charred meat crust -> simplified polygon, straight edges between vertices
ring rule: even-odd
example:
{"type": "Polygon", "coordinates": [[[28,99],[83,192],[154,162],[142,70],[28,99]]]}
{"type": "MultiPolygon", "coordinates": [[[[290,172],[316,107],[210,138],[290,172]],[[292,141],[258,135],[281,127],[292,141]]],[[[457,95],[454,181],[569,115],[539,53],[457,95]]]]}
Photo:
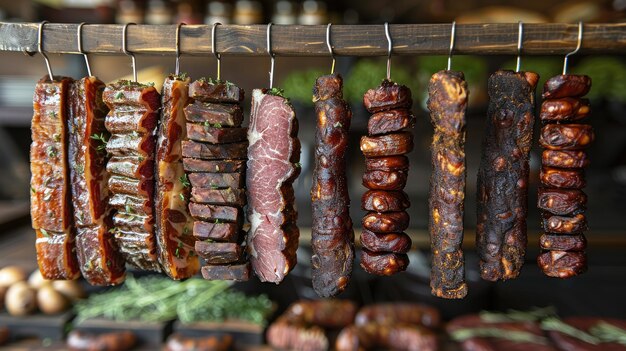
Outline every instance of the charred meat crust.
{"type": "Polygon", "coordinates": [[[530,72],[497,71],[489,79],[488,91],[490,96],[485,138],[483,142],[481,162],[478,175],[477,228],[477,247],[480,258],[481,278],[492,281],[512,279],[517,277],[524,262],[527,241],[526,224],[529,169],[529,154],[531,145],[534,119],[534,92],[538,76],[530,72]]]}
{"type": "Polygon", "coordinates": [[[399,254],[391,252],[373,252],[363,248],[362,252],[360,265],[365,271],[371,274],[385,276],[389,276],[405,270],[409,264],[409,260],[407,254],[399,254]]]}

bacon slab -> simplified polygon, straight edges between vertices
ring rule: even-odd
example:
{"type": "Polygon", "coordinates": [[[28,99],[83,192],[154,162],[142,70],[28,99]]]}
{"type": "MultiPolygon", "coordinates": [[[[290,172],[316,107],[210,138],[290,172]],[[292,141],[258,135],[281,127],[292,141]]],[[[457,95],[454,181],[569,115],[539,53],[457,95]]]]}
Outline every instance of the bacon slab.
{"type": "Polygon", "coordinates": [[[77,233],[76,240],[77,255],[83,277],[92,285],[117,285],[125,280],[125,262],[114,241],[113,233],[112,210],[109,206],[108,174],[106,168],[108,157],[103,142],[109,138],[109,134],[105,128],[105,117],[108,112],[108,108],[101,99],[105,84],[94,77],[88,77],[73,82],[70,88],[69,113],[69,141],[68,152],[72,190],[72,202],[77,233]]]}
{"type": "Polygon", "coordinates": [[[185,173],[182,162],[182,149],[181,142],[186,137],[184,108],[189,102],[188,94],[190,79],[172,75],[165,80],[163,85],[161,119],[157,133],[158,137],[156,163],[157,176],[155,208],[157,245],[159,254],[159,260],[164,272],[173,279],[177,280],[191,277],[199,271],[200,267],[199,259],[194,250],[195,239],[192,234],[193,220],[188,212],[187,205],[189,191],[185,173]]]}
{"type": "Polygon", "coordinates": [[[37,259],[40,271],[45,279],[77,279],[80,275],[79,263],[75,251],[75,233],[71,205],[70,171],[68,161],[68,124],[69,118],[67,101],[72,78],[56,77],[52,82],[46,76],[39,81],[35,88],[33,107],[34,111],[31,128],[32,142],[30,147],[31,187],[31,214],[32,226],[36,233],[36,243],[37,259]]]}

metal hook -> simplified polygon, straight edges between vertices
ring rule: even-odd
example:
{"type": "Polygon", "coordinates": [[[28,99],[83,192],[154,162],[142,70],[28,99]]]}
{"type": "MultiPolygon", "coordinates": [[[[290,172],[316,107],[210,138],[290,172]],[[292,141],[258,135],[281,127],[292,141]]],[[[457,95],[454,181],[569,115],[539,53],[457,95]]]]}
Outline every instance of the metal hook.
{"type": "Polygon", "coordinates": [[[327,26],[326,35],[326,43],[330,54],[332,59],[331,71],[330,74],[334,74],[336,61],[335,57],[331,43],[331,28],[332,24],[330,22],[327,26]]]}
{"type": "Polygon", "coordinates": [[[85,62],[88,74],[88,76],[92,77],[92,73],[89,61],[88,56],[83,50],[82,43],[82,27],[87,23],[83,22],[78,25],[77,32],[77,36],[78,52],[83,55],[85,62]]]}
{"type": "Polygon", "coordinates": [[[456,21],[452,21],[451,31],[450,44],[447,65],[447,70],[451,70],[451,66],[453,50],[454,50],[456,26],[456,21]]]}
{"type": "Polygon", "coordinates": [[[217,70],[216,77],[217,81],[220,81],[221,77],[221,54],[218,53],[216,47],[216,27],[222,23],[217,22],[213,24],[212,33],[212,45],[211,43],[212,52],[216,59],[217,65],[217,70]]]}
{"type": "Polygon", "coordinates": [[[38,33],[38,51],[44,58],[48,73],[51,81],[54,81],[54,78],[49,60],[46,54],[44,53],[43,48],[43,29],[44,25],[49,22],[44,20],[39,24],[38,33]]]}
{"type": "Polygon", "coordinates": [[[175,51],[176,56],[175,65],[175,75],[178,76],[180,72],[180,58],[181,54],[180,49],[180,30],[183,25],[187,24],[182,22],[177,25],[176,30],[176,36],[175,40],[176,52],[175,51]]]}
{"type": "Polygon", "coordinates": [[[516,72],[519,72],[521,67],[521,56],[523,37],[523,22],[519,20],[518,25],[518,36],[517,51],[516,68],[516,72]]]}
{"type": "Polygon", "coordinates": [[[271,27],[273,24],[271,21],[267,26],[267,51],[271,58],[271,65],[269,75],[269,88],[272,89],[273,87],[274,70],[275,60],[275,56],[272,51],[271,48],[271,27]]]}
{"type": "Polygon", "coordinates": [[[579,21],[578,26],[578,30],[577,45],[574,51],[571,52],[566,54],[564,58],[563,71],[563,75],[567,74],[567,72],[568,60],[569,56],[576,54],[580,49],[582,45],[583,33],[583,28],[584,26],[582,21],[579,21]]]}
{"type": "Polygon", "coordinates": [[[389,80],[391,79],[391,60],[392,50],[393,46],[391,36],[389,30],[389,26],[388,22],[385,22],[384,26],[386,38],[388,42],[387,66],[386,75],[386,79],[389,80]]]}
{"type": "Polygon", "coordinates": [[[127,29],[129,25],[135,25],[135,23],[128,23],[123,26],[122,40],[122,47],[123,53],[131,57],[134,82],[137,82],[137,77],[136,62],[135,55],[127,50],[127,29]]]}

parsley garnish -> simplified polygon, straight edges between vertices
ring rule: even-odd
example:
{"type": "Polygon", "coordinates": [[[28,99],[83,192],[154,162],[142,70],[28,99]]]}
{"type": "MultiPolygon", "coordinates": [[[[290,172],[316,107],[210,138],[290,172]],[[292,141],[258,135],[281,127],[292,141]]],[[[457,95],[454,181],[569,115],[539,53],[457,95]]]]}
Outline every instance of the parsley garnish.
{"type": "Polygon", "coordinates": [[[47,238],[51,237],[50,236],[46,230],[42,228],[40,228],[40,231],[43,236],[47,238]]]}
{"type": "Polygon", "coordinates": [[[46,149],[46,153],[48,156],[49,157],[56,157],[57,155],[57,150],[53,147],[55,146],[48,146],[46,149]]]}
{"type": "Polygon", "coordinates": [[[222,128],[222,127],[221,123],[216,123],[212,124],[208,121],[205,121],[204,124],[205,127],[211,127],[218,128],[222,128]]]}
{"type": "Polygon", "coordinates": [[[96,147],[96,150],[99,151],[105,150],[107,145],[108,141],[106,138],[104,133],[99,134],[101,135],[95,134],[91,135],[90,138],[101,142],[101,144],[96,147]]]}
{"type": "Polygon", "coordinates": [[[179,180],[184,187],[189,187],[190,185],[189,178],[188,180],[187,174],[182,175],[184,176],[179,177],[179,180]]]}
{"type": "Polygon", "coordinates": [[[114,97],[117,100],[124,98],[124,92],[120,91],[116,93],[114,97]]]}
{"type": "Polygon", "coordinates": [[[185,196],[183,193],[179,193],[179,198],[182,199],[180,200],[184,202],[186,201],[185,196]]]}
{"type": "Polygon", "coordinates": [[[277,96],[285,98],[284,97],[284,90],[276,87],[273,88],[267,91],[267,94],[277,96]]]}

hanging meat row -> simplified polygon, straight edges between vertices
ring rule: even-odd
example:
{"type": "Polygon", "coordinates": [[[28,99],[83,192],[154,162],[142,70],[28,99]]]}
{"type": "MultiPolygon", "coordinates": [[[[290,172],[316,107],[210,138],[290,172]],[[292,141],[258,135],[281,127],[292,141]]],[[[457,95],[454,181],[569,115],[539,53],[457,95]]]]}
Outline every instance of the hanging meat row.
{"type": "MultiPolygon", "coordinates": [[[[173,279],[186,279],[201,271],[205,279],[248,280],[252,270],[261,281],[280,283],[296,264],[299,235],[293,183],[301,172],[297,121],[295,111],[280,89],[254,89],[249,129],[243,126],[243,90],[230,82],[201,79],[193,81],[184,75],[170,75],[165,81],[161,95],[153,86],[129,81],[119,81],[107,86],[93,76],[78,80],[62,77],[40,79],[35,90],[31,153],[31,212],[40,269],[46,279],[75,279],[81,275],[93,285],[113,285],[124,281],[126,264],[141,270],[163,272],[173,279]],[[245,217],[251,227],[246,234],[245,217]]],[[[527,243],[526,225],[530,149],[533,137],[536,73],[500,70],[490,76],[488,90],[490,98],[478,178],[476,243],[482,279],[493,281],[517,278],[524,263],[527,243]]],[[[545,233],[539,238],[542,252],[536,261],[547,276],[566,278],[586,270],[585,208],[586,204],[584,168],[589,162],[584,149],[595,139],[591,126],[580,122],[589,115],[589,101],[583,98],[592,84],[587,76],[559,75],[545,83],[540,118],[544,125],[539,140],[543,150],[538,204],[545,233]]],[[[363,219],[361,267],[370,274],[390,275],[407,269],[411,239],[404,231],[408,228],[410,200],[404,189],[408,179],[409,161],[407,155],[413,148],[411,90],[388,79],[364,94],[364,106],[371,115],[359,146],[365,157],[364,186],[368,189],[361,198],[361,208],[367,212],[363,219]]],[[[431,290],[434,295],[445,298],[463,298],[467,293],[462,245],[466,173],[465,146],[466,109],[469,93],[463,73],[444,69],[430,77],[428,107],[434,131],[431,147],[432,173],[429,198],[429,226],[432,254],[431,290]]],[[[332,297],[344,291],[350,279],[355,253],[345,159],[352,114],[342,94],[343,80],[338,74],[318,77],[313,90],[317,121],[314,170],[312,189],[312,284],[319,296],[332,297]]]]}

